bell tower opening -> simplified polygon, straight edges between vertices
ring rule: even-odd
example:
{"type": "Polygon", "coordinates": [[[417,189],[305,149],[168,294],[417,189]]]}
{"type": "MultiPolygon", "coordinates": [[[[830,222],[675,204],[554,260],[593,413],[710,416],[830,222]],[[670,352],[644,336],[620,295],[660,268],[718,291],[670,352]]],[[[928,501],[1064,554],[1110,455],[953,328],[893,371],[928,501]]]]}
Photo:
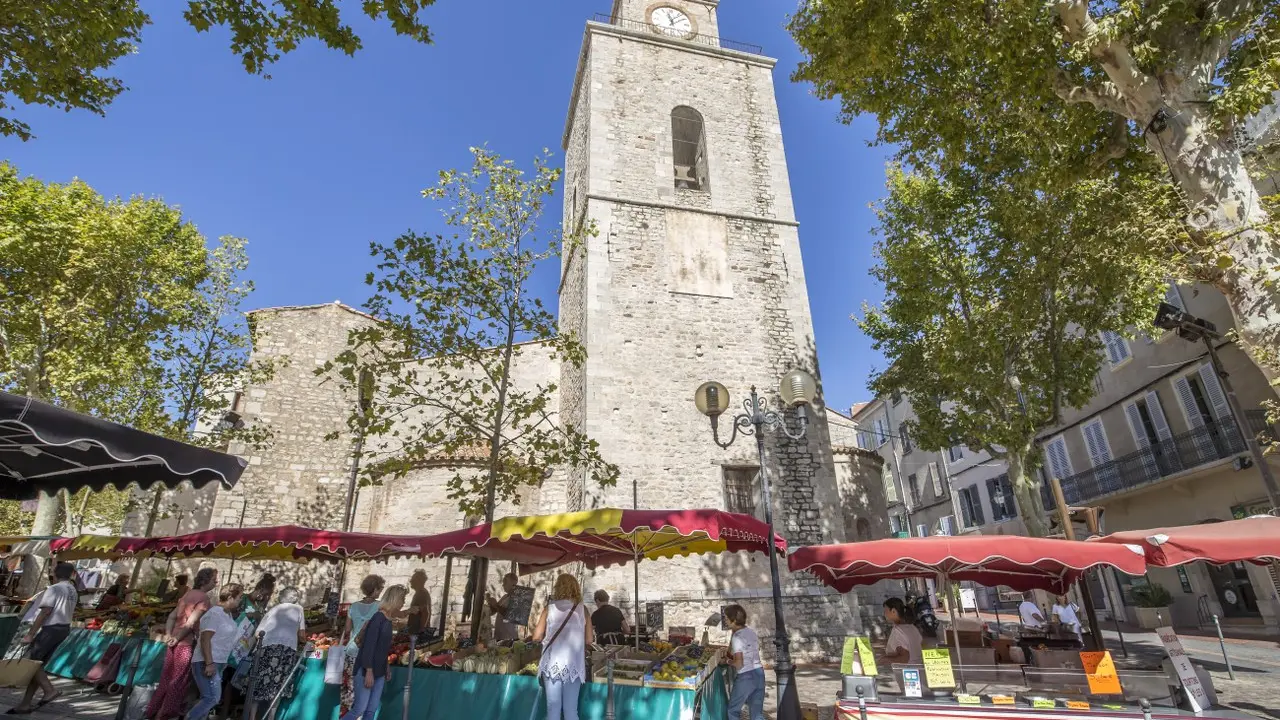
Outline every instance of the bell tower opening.
{"type": "Polygon", "coordinates": [[[672,130],[674,181],[676,188],[703,191],[710,191],[708,170],[707,166],[705,129],[702,116],[698,111],[686,106],[679,106],[672,111],[672,130]]]}

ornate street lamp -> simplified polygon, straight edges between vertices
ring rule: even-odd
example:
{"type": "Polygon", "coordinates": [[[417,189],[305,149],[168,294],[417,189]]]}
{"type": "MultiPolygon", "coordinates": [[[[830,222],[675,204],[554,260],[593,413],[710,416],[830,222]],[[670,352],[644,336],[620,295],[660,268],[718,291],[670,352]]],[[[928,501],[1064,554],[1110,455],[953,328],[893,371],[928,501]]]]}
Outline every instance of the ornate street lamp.
{"type": "Polygon", "coordinates": [[[733,417],[731,436],[723,442],[718,436],[719,417],[729,409],[729,393],[725,386],[715,381],[705,383],[696,390],[695,403],[699,411],[710,419],[714,440],[719,447],[728,448],[740,433],[755,436],[758,456],[761,490],[769,536],[768,541],[777,652],[775,670],[778,689],[777,719],[782,720],[800,720],[800,706],[794,680],[794,667],[791,657],[782,604],[780,578],[776,548],[770,484],[765,463],[764,431],[780,432],[794,441],[805,438],[808,425],[806,409],[816,395],[816,383],[812,376],[801,370],[792,370],[783,377],[779,392],[785,404],[795,408],[799,430],[792,434],[781,414],[768,409],[767,401],[758,395],[756,387],[752,386],[749,397],[743,401],[744,412],[733,417]]]}

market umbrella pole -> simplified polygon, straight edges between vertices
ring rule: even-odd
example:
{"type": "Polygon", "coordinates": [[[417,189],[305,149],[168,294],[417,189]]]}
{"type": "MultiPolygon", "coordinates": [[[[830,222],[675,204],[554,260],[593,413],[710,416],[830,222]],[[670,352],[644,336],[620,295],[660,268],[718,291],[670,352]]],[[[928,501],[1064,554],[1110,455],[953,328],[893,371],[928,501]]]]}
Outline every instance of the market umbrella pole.
{"type": "Polygon", "coordinates": [[[960,649],[958,631],[957,616],[955,610],[955,595],[954,588],[948,575],[944,573],[940,575],[943,585],[946,589],[948,601],[948,607],[951,623],[951,629],[953,650],[959,670],[959,687],[961,691],[966,691],[966,686],[964,678],[963,661],[960,649]]]}
{"type": "Polygon", "coordinates": [[[438,622],[439,634],[442,639],[444,637],[447,625],[447,616],[449,608],[449,592],[450,588],[453,556],[449,555],[446,559],[445,575],[444,579],[440,613],[438,622]]]}
{"type": "MultiPolygon", "coordinates": [[[[1089,570],[1085,569],[1082,573],[1080,579],[1077,584],[1084,602],[1087,619],[1090,627],[1093,650],[1105,650],[1105,645],[1102,641],[1100,625],[1098,624],[1096,612],[1089,583],[1089,570]]],[[[1070,510],[1066,503],[1060,480],[1056,477],[1050,477],[1050,483],[1057,504],[1059,517],[1064,531],[1064,537],[1068,540],[1072,541],[1076,540],[1074,529],[1071,521],[1070,510]]]]}
{"type": "Polygon", "coordinates": [[[406,674],[406,682],[403,694],[402,711],[402,720],[408,720],[411,696],[413,672],[416,661],[416,649],[417,635],[411,635],[409,641],[409,661],[406,674]]]}
{"type": "MultiPolygon", "coordinates": [[[[634,616],[633,631],[635,635],[635,648],[639,651],[640,645],[640,576],[639,569],[640,555],[637,551],[633,565],[634,575],[634,616]]],[[[633,548],[636,542],[633,539],[633,548]]]]}

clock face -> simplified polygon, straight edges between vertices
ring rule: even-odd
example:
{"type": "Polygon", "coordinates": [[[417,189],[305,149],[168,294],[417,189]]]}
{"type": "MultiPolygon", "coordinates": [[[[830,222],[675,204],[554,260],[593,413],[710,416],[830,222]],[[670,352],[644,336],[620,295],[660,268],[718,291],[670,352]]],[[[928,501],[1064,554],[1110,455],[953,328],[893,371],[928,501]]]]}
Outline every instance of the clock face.
{"type": "Polygon", "coordinates": [[[651,12],[650,21],[655,29],[662,34],[673,37],[686,37],[693,34],[693,28],[692,23],[688,16],[676,8],[663,6],[656,8],[651,12]]]}

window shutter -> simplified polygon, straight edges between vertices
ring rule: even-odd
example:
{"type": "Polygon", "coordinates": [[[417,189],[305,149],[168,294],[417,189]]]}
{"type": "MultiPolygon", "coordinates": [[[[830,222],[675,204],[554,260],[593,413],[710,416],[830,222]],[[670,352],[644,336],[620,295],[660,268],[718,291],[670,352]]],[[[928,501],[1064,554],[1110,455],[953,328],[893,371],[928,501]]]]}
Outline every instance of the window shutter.
{"type": "Polygon", "coordinates": [[[973,514],[977,526],[985,525],[985,519],[983,509],[983,505],[978,487],[975,485],[969,488],[973,514]]]}
{"type": "Polygon", "coordinates": [[[928,471],[931,477],[935,498],[942,499],[944,494],[941,475],[938,466],[936,462],[932,462],[928,464],[928,471]]]}
{"type": "Polygon", "coordinates": [[[991,501],[993,520],[997,522],[1002,519],[1003,507],[996,499],[998,494],[998,478],[991,478],[986,480],[987,494],[991,501]]]}
{"type": "Polygon", "coordinates": [[[1164,301],[1186,312],[1186,306],[1179,288],[1176,283],[1170,283],[1166,290],[1164,301]]]}
{"type": "Polygon", "coordinates": [[[1111,456],[1101,419],[1097,419],[1087,424],[1082,428],[1090,456],[1092,465],[1096,467],[1111,461],[1111,456]]]}
{"type": "Polygon", "coordinates": [[[943,535],[948,536],[955,535],[955,520],[953,515],[948,515],[941,518],[940,523],[941,530],[943,535]]]}
{"type": "Polygon", "coordinates": [[[928,537],[928,528],[926,524],[918,524],[916,529],[918,537],[928,537]]]}
{"type": "Polygon", "coordinates": [[[1198,370],[1208,399],[1212,406],[1215,417],[1221,420],[1230,419],[1230,409],[1225,395],[1211,363],[1207,363],[1198,370]]]}
{"type": "Polygon", "coordinates": [[[1065,440],[1062,436],[1057,436],[1045,445],[1046,453],[1049,457],[1051,469],[1054,476],[1061,480],[1074,475],[1067,450],[1065,440]]]}
{"type": "Polygon", "coordinates": [[[1146,394],[1146,402],[1149,415],[1157,433],[1157,437],[1162,441],[1172,439],[1172,434],[1166,418],[1163,412],[1157,391],[1152,390],[1146,394]]]}
{"type": "Polygon", "coordinates": [[[1136,402],[1129,402],[1124,404],[1124,410],[1130,426],[1131,432],[1138,448],[1142,449],[1146,449],[1150,447],[1150,440],[1142,421],[1141,415],[1136,402]]]}
{"type": "Polygon", "coordinates": [[[1004,506],[1003,510],[1005,519],[1013,518],[1017,516],[1017,509],[1016,500],[1013,487],[1007,474],[1003,474],[998,479],[1004,495],[1004,506]]]}
{"type": "Polygon", "coordinates": [[[1126,360],[1130,357],[1130,351],[1127,341],[1124,337],[1117,333],[1109,331],[1103,331],[1100,334],[1109,363],[1114,366],[1119,364],[1126,360]]]}
{"type": "Polygon", "coordinates": [[[895,503],[899,501],[897,489],[891,469],[887,463],[882,466],[882,479],[887,503],[895,503]]]}
{"type": "Polygon", "coordinates": [[[1195,402],[1195,399],[1186,376],[1176,378],[1173,384],[1183,410],[1189,425],[1193,428],[1203,427],[1203,419],[1195,402]]]}
{"type": "Polygon", "coordinates": [[[966,528],[974,526],[972,511],[970,504],[970,500],[968,492],[969,488],[964,488],[959,492],[960,506],[960,511],[962,526],[966,528]]]}

